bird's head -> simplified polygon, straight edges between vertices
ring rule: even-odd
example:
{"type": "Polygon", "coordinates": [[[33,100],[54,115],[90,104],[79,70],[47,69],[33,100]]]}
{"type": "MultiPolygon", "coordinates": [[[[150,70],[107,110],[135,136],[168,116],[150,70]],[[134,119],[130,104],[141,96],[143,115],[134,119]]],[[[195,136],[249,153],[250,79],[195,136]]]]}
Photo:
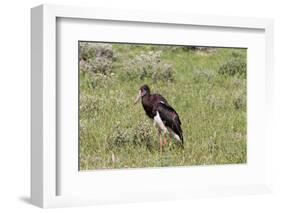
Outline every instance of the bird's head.
{"type": "Polygon", "coordinates": [[[150,90],[148,86],[149,85],[144,85],[140,87],[138,95],[136,99],[135,100],[134,104],[138,103],[141,98],[145,96],[150,94],[150,90]]]}

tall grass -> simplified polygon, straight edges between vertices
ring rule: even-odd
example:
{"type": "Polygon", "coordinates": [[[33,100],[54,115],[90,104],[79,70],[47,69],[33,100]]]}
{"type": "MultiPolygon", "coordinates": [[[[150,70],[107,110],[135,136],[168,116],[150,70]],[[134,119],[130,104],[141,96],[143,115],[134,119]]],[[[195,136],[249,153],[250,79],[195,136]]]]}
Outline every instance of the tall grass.
{"type": "MultiPolygon", "coordinates": [[[[246,49],[218,48],[197,49],[186,47],[148,45],[106,44],[106,48],[99,47],[89,53],[81,51],[84,58],[80,59],[80,152],[80,170],[86,170],[116,168],[126,168],[203,165],[245,163],[247,147],[246,140],[246,75],[245,66],[238,63],[246,63],[246,49]],[[159,142],[158,133],[151,121],[145,114],[141,104],[134,106],[133,102],[138,92],[139,87],[144,84],[148,84],[153,92],[162,94],[175,109],[178,113],[182,122],[183,135],[185,140],[184,149],[180,149],[175,143],[174,139],[168,138],[169,143],[165,147],[163,153],[159,153],[159,142]],[[105,63],[111,63],[105,70],[92,69],[88,67],[98,58],[103,57],[99,51],[103,51],[106,49],[105,63]],[[236,63],[234,70],[228,62],[236,63]],[[162,76],[169,71],[168,79],[162,76]],[[149,67],[148,74],[144,75],[149,67]],[[132,75],[128,74],[131,69],[132,75]],[[245,70],[235,70],[240,68],[245,70]]],[[[94,44],[98,46],[104,44],[94,44]]]]}

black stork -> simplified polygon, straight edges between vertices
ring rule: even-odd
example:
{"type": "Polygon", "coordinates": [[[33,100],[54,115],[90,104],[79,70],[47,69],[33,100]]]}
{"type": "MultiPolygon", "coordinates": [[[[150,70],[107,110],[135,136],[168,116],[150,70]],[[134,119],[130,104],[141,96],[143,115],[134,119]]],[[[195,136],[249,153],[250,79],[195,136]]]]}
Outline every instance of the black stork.
{"type": "Polygon", "coordinates": [[[166,138],[166,133],[175,138],[183,148],[184,141],[181,126],[181,122],[178,113],[169,105],[167,101],[162,95],[158,94],[151,94],[148,85],[144,85],[139,88],[139,93],[135,101],[135,105],[141,99],[143,107],[148,117],[154,120],[154,126],[158,127],[159,136],[160,148],[160,152],[162,152],[162,146],[167,143],[166,138]],[[161,133],[163,133],[163,142],[162,139],[161,133]]]}

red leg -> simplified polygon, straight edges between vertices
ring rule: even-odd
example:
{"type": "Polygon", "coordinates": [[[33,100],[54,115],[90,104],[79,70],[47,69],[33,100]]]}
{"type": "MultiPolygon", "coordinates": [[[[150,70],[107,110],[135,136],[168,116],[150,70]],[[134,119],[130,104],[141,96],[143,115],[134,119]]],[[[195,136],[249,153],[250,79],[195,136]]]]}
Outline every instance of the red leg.
{"type": "Polygon", "coordinates": [[[162,155],[162,137],[160,133],[160,142],[159,140],[160,144],[160,152],[162,155]]]}
{"type": "Polygon", "coordinates": [[[166,145],[167,144],[167,140],[164,134],[164,138],[163,145],[166,145]]]}

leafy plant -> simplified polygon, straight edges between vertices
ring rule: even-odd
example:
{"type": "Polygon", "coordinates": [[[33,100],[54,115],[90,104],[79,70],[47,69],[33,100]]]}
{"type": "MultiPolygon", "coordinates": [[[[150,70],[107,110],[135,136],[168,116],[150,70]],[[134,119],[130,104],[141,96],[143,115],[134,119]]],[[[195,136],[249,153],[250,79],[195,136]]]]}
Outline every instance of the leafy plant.
{"type": "Polygon", "coordinates": [[[151,125],[149,125],[146,121],[142,120],[135,125],[136,126],[128,127],[121,127],[118,123],[112,130],[110,135],[107,140],[108,144],[107,148],[111,150],[121,148],[125,146],[147,146],[149,149],[151,146],[151,142],[153,138],[153,134],[151,125]]]}
{"type": "Polygon", "coordinates": [[[112,72],[113,54],[112,45],[108,44],[81,42],[80,45],[80,70],[83,72],[87,72],[96,74],[96,73],[104,75],[108,75],[112,72]]]}
{"type": "Polygon", "coordinates": [[[143,53],[137,56],[136,57],[125,62],[124,67],[123,65],[126,75],[131,79],[138,79],[143,80],[146,78],[150,78],[152,79],[154,83],[158,81],[173,81],[174,79],[174,70],[171,64],[166,63],[161,61],[161,57],[162,51],[157,51],[155,52],[151,51],[146,54],[143,53]]]}
{"type": "Polygon", "coordinates": [[[109,59],[111,59],[113,58],[113,54],[112,45],[110,44],[97,43],[85,42],[80,42],[80,60],[84,60],[86,61],[89,59],[97,57],[101,57],[109,59]]]}

